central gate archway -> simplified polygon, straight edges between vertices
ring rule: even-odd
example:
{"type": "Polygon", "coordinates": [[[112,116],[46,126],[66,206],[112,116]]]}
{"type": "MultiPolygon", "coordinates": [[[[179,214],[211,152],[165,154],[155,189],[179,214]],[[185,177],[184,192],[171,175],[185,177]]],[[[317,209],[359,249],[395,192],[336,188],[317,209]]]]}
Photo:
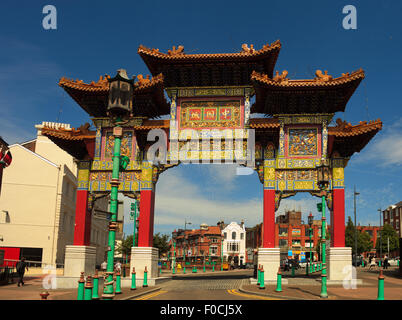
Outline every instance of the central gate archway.
{"type": "MultiPolygon", "coordinates": [[[[263,245],[258,254],[259,263],[264,266],[266,280],[274,280],[279,266],[279,248],[275,246],[275,213],[281,200],[300,192],[308,192],[314,196],[322,196],[318,185],[317,168],[324,162],[330,169],[325,198],[329,212],[332,235],[329,253],[329,279],[341,280],[343,266],[351,264],[351,249],[345,247],[345,218],[344,169],[353,153],[360,151],[383,126],[380,120],[352,125],[339,119],[332,125],[335,112],[344,112],[347,102],[364,77],[364,72],[360,70],[334,77],[317,69],[315,79],[299,80],[288,79],[288,71],[274,73],[274,67],[282,44],[277,41],[258,50],[244,43],[240,52],[223,54],[185,54],[182,45],[165,53],[140,46],[138,51],[154,78],[138,75],[134,81],[131,113],[121,126],[123,131],[121,154],[129,158],[129,164],[119,177],[119,191],[140,201],[140,215],[138,247],[133,249],[133,264],[140,274],[146,265],[152,277],[157,277],[157,251],[152,246],[155,197],[155,189],[160,173],[184,161],[221,162],[235,160],[257,172],[263,189],[263,245]],[[159,136],[158,144],[167,146],[166,157],[162,157],[156,162],[147,156],[156,145],[149,135],[159,136]],[[208,137],[223,143],[214,150],[214,144],[204,143],[208,137]],[[165,91],[171,101],[166,102],[165,91]],[[251,97],[255,97],[255,103],[251,104],[251,97]],[[156,119],[164,115],[164,120],[156,119]]],[[[107,194],[111,191],[112,152],[114,144],[113,121],[108,115],[109,76],[99,78],[98,82],[84,83],[80,80],[61,79],[59,85],[91,116],[95,129],[90,131],[89,124],[69,130],[50,125],[41,132],[79,160],[74,246],[81,248],[82,265],[90,268],[89,232],[91,216],[88,207],[91,199],[107,194]]]]}

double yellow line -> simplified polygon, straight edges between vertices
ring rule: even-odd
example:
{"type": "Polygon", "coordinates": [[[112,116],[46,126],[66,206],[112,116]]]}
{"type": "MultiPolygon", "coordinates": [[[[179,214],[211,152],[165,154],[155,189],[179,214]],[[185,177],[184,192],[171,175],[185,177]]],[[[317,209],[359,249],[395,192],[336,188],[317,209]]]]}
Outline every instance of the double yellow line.
{"type": "Polygon", "coordinates": [[[227,290],[228,293],[234,295],[240,296],[252,299],[270,300],[280,300],[282,299],[276,298],[266,297],[262,296],[249,294],[241,293],[237,291],[234,289],[230,290],[227,290]]]}
{"type": "Polygon", "coordinates": [[[134,300],[147,300],[154,297],[167,292],[168,291],[156,291],[158,292],[154,292],[150,294],[142,296],[134,300]]]}

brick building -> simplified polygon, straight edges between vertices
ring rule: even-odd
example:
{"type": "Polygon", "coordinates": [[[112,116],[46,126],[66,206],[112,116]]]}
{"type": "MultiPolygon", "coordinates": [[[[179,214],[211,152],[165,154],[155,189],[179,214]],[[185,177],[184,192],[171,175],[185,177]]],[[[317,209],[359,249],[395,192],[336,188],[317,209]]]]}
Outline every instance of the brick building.
{"type": "Polygon", "coordinates": [[[401,201],[396,204],[390,206],[381,212],[383,212],[383,225],[387,223],[388,224],[392,226],[397,233],[399,238],[402,238],[401,232],[402,226],[402,201],[401,201]]]}
{"type": "Polygon", "coordinates": [[[363,252],[362,254],[365,258],[369,256],[370,255],[375,255],[376,253],[375,247],[377,239],[379,236],[379,229],[381,229],[377,226],[362,226],[358,225],[357,228],[358,231],[365,232],[369,234],[371,242],[373,243],[373,249],[367,252],[363,252]]]}
{"type": "Polygon", "coordinates": [[[172,245],[170,251],[170,257],[175,256],[177,263],[185,261],[192,263],[203,263],[205,258],[206,261],[215,261],[220,262],[222,241],[222,231],[224,228],[223,222],[218,222],[217,226],[209,226],[206,224],[201,224],[200,229],[185,230],[181,229],[175,230],[172,234],[172,245]],[[174,242],[176,247],[174,253],[174,248],[173,244],[174,242]]]}
{"type": "MultiPolygon", "coordinates": [[[[275,247],[280,247],[281,259],[285,259],[286,257],[290,257],[290,252],[293,259],[297,256],[302,260],[304,255],[306,258],[309,257],[309,252],[312,252],[318,259],[315,249],[321,237],[321,220],[313,220],[312,229],[311,241],[310,243],[309,224],[303,224],[301,212],[292,210],[294,211],[287,211],[284,215],[280,215],[276,218],[275,231],[275,247]]],[[[252,228],[246,228],[246,246],[248,253],[248,262],[251,262],[251,258],[250,253],[255,249],[262,247],[263,228],[262,223],[252,228]]]]}

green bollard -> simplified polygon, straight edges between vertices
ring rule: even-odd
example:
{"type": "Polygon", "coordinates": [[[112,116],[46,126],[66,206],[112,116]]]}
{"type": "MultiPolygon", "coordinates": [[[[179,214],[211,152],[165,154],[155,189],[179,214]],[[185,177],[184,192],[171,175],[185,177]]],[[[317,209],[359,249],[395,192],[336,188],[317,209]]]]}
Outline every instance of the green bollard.
{"type": "Polygon", "coordinates": [[[381,258],[379,261],[379,267],[381,267],[381,258]]]}
{"type": "Polygon", "coordinates": [[[215,264],[213,264],[212,267],[212,272],[216,271],[215,270],[215,264]]]}
{"type": "Polygon", "coordinates": [[[259,265],[257,269],[257,286],[260,286],[260,273],[261,265],[259,265]]]}
{"type": "Polygon", "coordinates": [[[98,300],[100,298],[99,295],[99,279],[98,270],[95,270],[95,274],[93,278],[93,282],[92,299],[94,300],[98,300]]]}
{"type": "Polygon", "coordinates": [[[133,267],[132,273],[132,277],[131,290],[136,290],[136,276],[135,267],[133,267]]]}
{"type": "Polygon", "coordinates": [[[378,278],[378,293],[377,300],[384,300],[384,281],[385,277],[383,275],[383,271],[384,270],[380,269],[380,274],[378,278]]]}
{"type": "Polygon", "coordinates": [[[265,289],[265,286],[264,273],[263,267],[262,266],[260,273],[260,277],[261,277],[260,281],[260,285],[259,289],[265,289]]]}
{"type": "Polygon", "coordinates": [[[203,267],[203,271],[205,274],[206,271],[205,264],[203,267]]]}
{"type": "Polygon", "coordinates": [[[184,264],[183,269],[183,274],[186,274],[186,268],[184,264]]]}
{"type": "Polygon", "coordinates": [[[116,285],[115,294],[120,294],[122,293],[121,288],[121,276],[120,271],[117,271],[116,276],[116,285]]]}
{"type": "Polygon", "coordinates": [[[77,300],[84,300],[84,287],[85,285],[84,272],[81,272],[80,278],[78,282],[78,291],[77,300]]]}
{"type": "Polygon", "coordinates": [[[291,276],[294,277],[295,275],[295,269],[293,265],[292,264],[291,276]]]}
{"type": "Polygon", "coordinates": [[[143,287],[148,287],[147,278],[147,268],[145,265],[144,276],[143,283],[143,287]]]}
{"type": "Polygon", "coordinates": [[[364,267],[364,260],[362,260],[362,265],[360,266],[364,267]]]}
{"type": "Polygon", "coordinates": [[[278,292],[282,292],[281,280],[282,278],[280,267],[278,268],[277,279],[277,287],[275,291],[278,292]]]}
{"type": "Polygon", "coordinates": [[[92,298],[92,288],[93,290],[92,278],[91,276],[87,276],[87,280],[85,284],[84,299],[85,300],[91,300],[92,298]]]}

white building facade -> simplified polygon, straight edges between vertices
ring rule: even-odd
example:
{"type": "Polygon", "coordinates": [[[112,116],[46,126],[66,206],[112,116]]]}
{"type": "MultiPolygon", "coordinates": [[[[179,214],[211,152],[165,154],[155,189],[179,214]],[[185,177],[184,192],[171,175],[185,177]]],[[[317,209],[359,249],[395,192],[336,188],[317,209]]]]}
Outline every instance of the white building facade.
{"type": "Polygon", "coordinates": [[[223,259],[231,264],[233,260],[233,266],[240,266],[245,264],[246,260],[246,232],[245,227],[242,221],[240,225],[235,222],[230,222],[222,231],[223,239],[223,259]]]}

